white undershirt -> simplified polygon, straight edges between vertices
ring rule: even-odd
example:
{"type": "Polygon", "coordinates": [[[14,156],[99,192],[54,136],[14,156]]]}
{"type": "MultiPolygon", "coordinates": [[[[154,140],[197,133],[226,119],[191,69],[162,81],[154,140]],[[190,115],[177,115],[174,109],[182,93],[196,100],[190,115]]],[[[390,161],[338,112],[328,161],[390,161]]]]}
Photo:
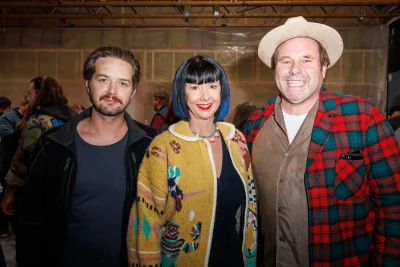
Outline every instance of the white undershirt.
{"type": "Polygon", "coordinates": [[[293,115],[285,113],[282,109],[286,128],[289,142],[291,144],[308,113],[301,115],[293,115]]]}

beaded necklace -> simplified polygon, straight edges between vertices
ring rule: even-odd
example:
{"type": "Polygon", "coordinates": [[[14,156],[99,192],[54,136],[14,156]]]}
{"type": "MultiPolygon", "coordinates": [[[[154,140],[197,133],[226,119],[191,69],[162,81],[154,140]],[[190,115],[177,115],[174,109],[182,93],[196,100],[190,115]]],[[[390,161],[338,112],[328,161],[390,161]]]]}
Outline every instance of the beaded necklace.
{"type": "Polygon", "coordinates": [[[219,129],[217,125],[215,123],[214,125],[214,129],[212,133],[213,134],[207,135],[209,136],[204,136],[197,133],[193,131],[192,132],[195,136],[199,138],[206,139],[206,141],[209,137],[210,138],[209,142],[214,142],[215,140],[215,138],[219,138],[220,137],[219,133],[219,129]]]}

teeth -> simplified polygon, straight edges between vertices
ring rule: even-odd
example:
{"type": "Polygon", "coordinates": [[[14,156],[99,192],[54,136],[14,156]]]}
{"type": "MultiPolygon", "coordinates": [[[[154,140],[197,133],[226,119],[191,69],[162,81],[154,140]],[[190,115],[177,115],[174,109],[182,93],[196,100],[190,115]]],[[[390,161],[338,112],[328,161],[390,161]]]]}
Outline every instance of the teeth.
{"type": "Polygon", "coordinates": [[[296,86],[300,86],[305,84],[305,81],[288,81],[287,83],[290,85],[296,86]]]}

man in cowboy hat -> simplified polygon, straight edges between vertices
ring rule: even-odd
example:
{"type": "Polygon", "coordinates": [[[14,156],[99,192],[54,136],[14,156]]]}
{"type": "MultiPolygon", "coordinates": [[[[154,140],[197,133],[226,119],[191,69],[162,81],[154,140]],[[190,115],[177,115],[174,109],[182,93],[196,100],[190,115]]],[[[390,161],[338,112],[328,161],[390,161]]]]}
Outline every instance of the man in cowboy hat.
{"type": "Polygon", "coordinates": [[[245,126],[245,132],[252,157],[259,199],[261,242],[263,252],[259,253],[263,266],[400,266],[400,159],[398,145],[392,131],[383,114],[373,105],[358,97],[335,94],[322,85],[327,69],[336,63],[343,51],[343,41],[338,32],[332,28],[318,23],[311,23],[300,17],[290,19],[283,25],[272,30],[264,36],[259,45],[258,53],[261,60],[275,71],[275,81],[279,91],[278,95],[252,114],[245,126]]]}

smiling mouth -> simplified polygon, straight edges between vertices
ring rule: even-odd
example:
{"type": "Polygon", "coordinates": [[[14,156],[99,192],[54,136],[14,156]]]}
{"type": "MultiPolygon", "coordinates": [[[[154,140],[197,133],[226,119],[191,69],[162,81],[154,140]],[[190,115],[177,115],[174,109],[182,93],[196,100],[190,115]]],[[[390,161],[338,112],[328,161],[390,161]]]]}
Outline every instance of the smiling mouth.
{"type": "Polygon", "coordinates": [[[305,84],[306,82],[304,81],[291,80],[287,81],[287,84],[291,86],[301,86],[305,84]]]}
{"type": "Polygon", "coordinates": [[[198,107],[202,110],[207,110],[211,108],[212,104],[197,104],[198,107]]]}

